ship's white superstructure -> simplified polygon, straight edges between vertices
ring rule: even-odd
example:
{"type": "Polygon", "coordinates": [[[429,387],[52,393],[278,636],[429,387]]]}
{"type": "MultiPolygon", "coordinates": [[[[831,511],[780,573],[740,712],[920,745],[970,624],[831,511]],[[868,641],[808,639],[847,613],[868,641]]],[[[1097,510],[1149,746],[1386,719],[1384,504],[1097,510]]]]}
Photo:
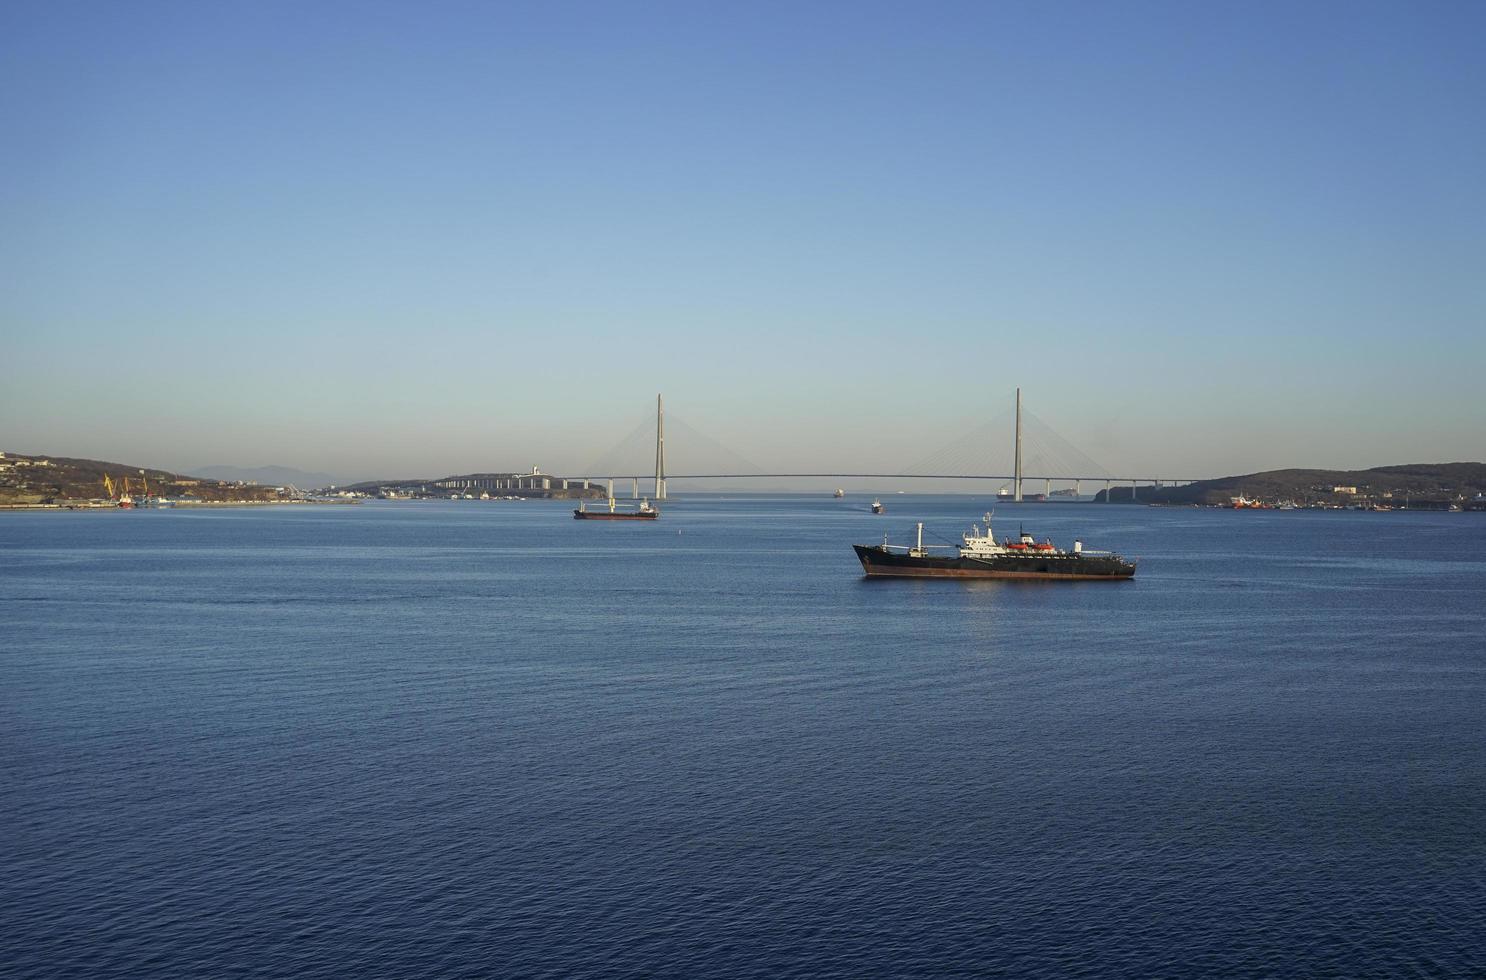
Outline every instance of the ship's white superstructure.
{"type": "Polygon", "coordinates": [[[958,549],[961,558],[985,558],[1034,554],[1046,556],[1083,554],[1082,541],[1076,541],[1071,552],[1059,549],[1047,540],[1038,543],[1033,536],[1021,531],[1016,540],[1008,539],[999,543],[995,540],[991,525],[991,514],[984,514],[984,533],[979,524],[972,525],[971,529],[962,536],[962,543],[958,549]]]}

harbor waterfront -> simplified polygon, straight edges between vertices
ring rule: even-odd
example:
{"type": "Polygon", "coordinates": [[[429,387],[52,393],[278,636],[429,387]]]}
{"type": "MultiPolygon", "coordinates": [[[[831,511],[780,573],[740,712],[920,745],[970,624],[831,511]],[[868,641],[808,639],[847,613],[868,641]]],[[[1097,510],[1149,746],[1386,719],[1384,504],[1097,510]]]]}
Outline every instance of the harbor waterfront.
{"type": "Polygon", "coordinates": [[[865,496],[675,495],[660,522],[573,521],[571,501],[425,503],[0,514],[0,702],[6,847],[0,851],[0,962],[14,976],[557,976],[1336,975],[1481,975],[1486,874],[1486,521],[1481,514],[1009,505],[988,496],[904,494],[875,517],[865,496]],[[850,545],[891,537],[951,543],[993,506],[996,523],[1139,558],[1139,576],[1122,583],[866,578],[850,545]]]}

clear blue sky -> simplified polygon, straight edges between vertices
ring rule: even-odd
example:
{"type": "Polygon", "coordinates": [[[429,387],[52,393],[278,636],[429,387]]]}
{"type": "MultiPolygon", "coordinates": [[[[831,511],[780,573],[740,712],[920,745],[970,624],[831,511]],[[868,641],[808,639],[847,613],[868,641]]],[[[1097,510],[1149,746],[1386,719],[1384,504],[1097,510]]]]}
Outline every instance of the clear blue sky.
{"type": "Polygon", "coordinates": [[[918,459],[1007,408],[1017,383],[1040,417],[1110,469],[1202,475],[1296,465],[1355,466],[1486,457],[1486,57],[1486,3],[1452,3],[213,3],[16,2],[0,7],[0,358],[0,447],[165,466],[283,464],[349,476],[427,474],[541,464],[551,472],[582,467],[627,433],[658,390],[689,423],[764,465],[889,467],[918,459]]]}

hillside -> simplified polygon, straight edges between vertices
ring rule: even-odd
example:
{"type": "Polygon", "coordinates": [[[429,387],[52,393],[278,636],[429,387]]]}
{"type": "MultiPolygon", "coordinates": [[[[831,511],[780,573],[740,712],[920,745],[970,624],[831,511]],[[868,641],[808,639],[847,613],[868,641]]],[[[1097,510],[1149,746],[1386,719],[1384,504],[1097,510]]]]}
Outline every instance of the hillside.
{"type": "Polygon", "coordinates": [[[105,499],[104,476],[108,476],[120,489],[127,477],[132,494],[142,495],[146,487],[151,495],[190,498],[206,501],[252,501],[277,499],[278,495],[272,487],[243,486],[235,483],[185,476],[157,469],[95,460],[9,453],[0,455],[0,505],[15,504],[59,503],[105,499]]]}
{"type": "MultiPolygon", "coordinates": [[[[1423,504],[1468,500],[1486,492],[1486,462],[1391,465],[1363,470],[1284,469],[1205,480],[1181,487],[1139,487],[1137,501],[1143,503],[1223,505],[1239,495],[1269,503],[1292,501],[1299,505],[1315,504],[1332,505],[1406,500],[1423,504]]],[[[1114,488],[1113,502],[1129,501],[1129,488],[1114,488]]],[[[1097,499],[1105,499],[1102,490],[1097,499]]]]}

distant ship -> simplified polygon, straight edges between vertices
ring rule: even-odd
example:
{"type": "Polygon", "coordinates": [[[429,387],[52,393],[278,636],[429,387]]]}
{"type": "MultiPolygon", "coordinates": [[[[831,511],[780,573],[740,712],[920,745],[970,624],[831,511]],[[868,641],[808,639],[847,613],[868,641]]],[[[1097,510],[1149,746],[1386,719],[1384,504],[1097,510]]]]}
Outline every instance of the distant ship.
{"type": "Polygon", "coordinates": [[[1023,531],[1017,538],[996,542],[991,529],[991,514],[986,514],[983,535],[978,525],[962,536],[962,544],[956,548],[938,549],[948,553],[934,554],[922,545],[923,524],[919,522],[917,542],[913,547],[889,545],[885,536],[882,545],[852,545],[868,577],[937,577],[1060,580],[1108,580],[1133,578],[1137,564],[1113,553],[1086,551],[1077,540],[1072,551],[1059,550],[1049,541],[1038,542],[1023,531]]]}
{"type": "Polygon", "coordinates": [[[885,513],[885,506],[881,503],[879,499],[874,499],[871,505],[871,512],[874,514],[881,514],[885,513]]]}
{"type": "Polygon", "coordinates": [[[845,494],[843,488],[837,488],[834,492],[833,496],[838,499],[843,498],[845,494]]]}
{"type": "MultiPolygon", "coordinates": [[[[1014,492],[1009,485],[1003,485],[996,493],[998,501],[1003,503],[1016,502],[1014,492]]],[[[1045,493],[1023,493],[1022,497],[1020,502],[1046,502],[1048,498],[1045,493]]]]}
{"type": "Polygon", "coordinates": [[[643,500],[634,510],[619,510],[616,501],[610,497],[607,509],[595,510],[587,510],[584,501],[580,501],[579,507],[574,510],[574,518],[582,520],[656,520],[660,512],[649,504],[648,499],[643,500]]]}
{"type": "Polygon", "coordinates": [[[656,520],[659,515],[659,510],[651,506],[647,498],[642,499],[638,505],[632,509],[620,509],[611,492],[605,509],[587,510],[585,501],[580,500],[579,506],[573,512],[574,518],[580,520],[607,520],[611,521],[628,520],[656,520]]]}

